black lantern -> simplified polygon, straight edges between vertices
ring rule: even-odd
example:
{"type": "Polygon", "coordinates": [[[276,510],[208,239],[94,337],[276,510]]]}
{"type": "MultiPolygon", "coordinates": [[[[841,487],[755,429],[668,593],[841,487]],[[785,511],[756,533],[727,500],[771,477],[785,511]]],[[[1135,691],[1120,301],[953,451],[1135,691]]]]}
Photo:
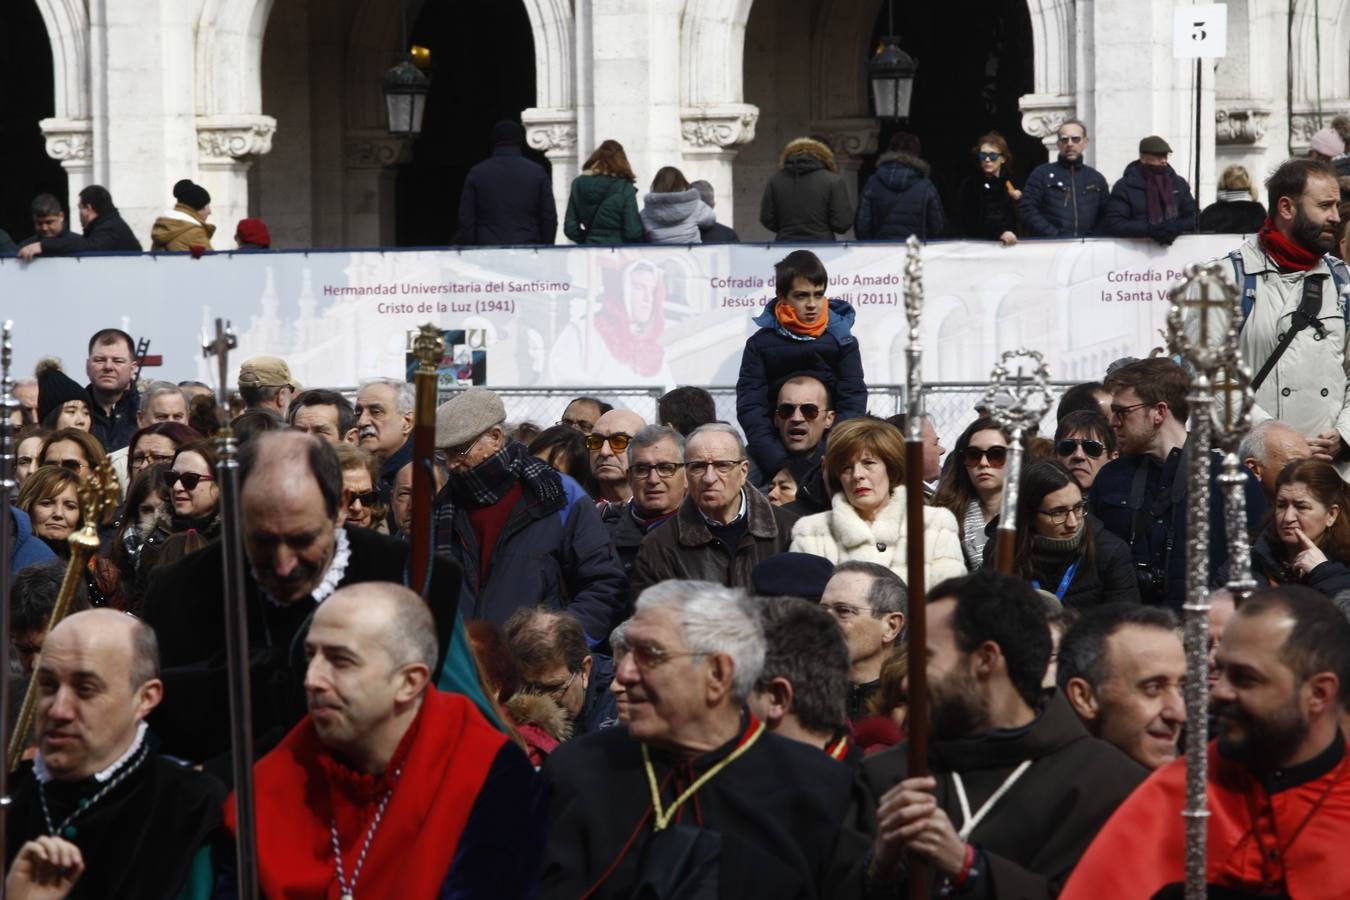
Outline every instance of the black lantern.
{"type": "Polygon", "coordinates": [[[868,73],[877,116],[884,119],[904,120],[908,118],[913,94],[913,84],[918,62],[899,47],[899,37],[891,36],[885,38],[868,64],[868,73]]]}
{"type": "Polygon", "coordinates": [[[410,55],[406,55],[399,63],[387,72],[382,82],[388,117],[388,130],[393,137],[416,137],[421,131],[430,81],[415,64],[410,55]]]}

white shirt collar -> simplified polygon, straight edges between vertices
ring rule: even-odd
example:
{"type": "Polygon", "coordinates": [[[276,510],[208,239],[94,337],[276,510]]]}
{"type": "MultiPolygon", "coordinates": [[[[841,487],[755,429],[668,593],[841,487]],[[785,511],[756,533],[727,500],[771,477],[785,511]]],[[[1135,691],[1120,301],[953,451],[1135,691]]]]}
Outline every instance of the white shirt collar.
{"type": "Polygon", "coordinates": [[[741,502],[739,510],[736,516],[729,523],[721,523],[707,516],[696,505],[695,507],[703,518],[706,524],[711,527],[726,527],[736,522],[746,515],[747,511],[748,502],[745,488],[742,488],[740,496],[741,502]]]}
{"type": "MultiPolygon", "coordinates": [[[[123,764],[133,757],[143,743],[148,729],[145,722],[141,720],[138,724],[135,737],[132,743],[124,753],[108,767],[94,774],[94,779],[101,784],[112,777],[123,764]]],[[[49,783],[54,777],[47,768],[40,751],[34,758],[33,773],[37,781],[44,784],[49,783]]]]}
{"type": "MultiPolygon", "coordinates": [[[[335,530],[335,548],[328,567],[318,585],[311,591],[310,596],[316,604],[320,604],[335,592],[345,574],[350,558],[350,546],[346,529],[338,526],[335,530]]],[[[280,606],[285,605],[264,591],[264,595],[270,603],[280,606]]],[[[258,581],[257,573],[251,568],[249,573],[258,581]]]]}

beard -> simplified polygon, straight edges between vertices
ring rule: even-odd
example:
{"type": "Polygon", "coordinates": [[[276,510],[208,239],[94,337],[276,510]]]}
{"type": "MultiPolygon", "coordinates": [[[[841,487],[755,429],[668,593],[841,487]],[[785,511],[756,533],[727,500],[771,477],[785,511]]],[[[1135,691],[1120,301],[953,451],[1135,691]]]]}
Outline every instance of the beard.
{"type": "Polygon", "coordinates": [[[1309,724],[1293,701],[1267,718],[1257,719],[1241,708],[1236,702],[1214,702],[1213,709],[1216,719],[1218,748],[1225,756],[1244,763],[1253,771],[1260,774],[1272,773],[1282,765],[1305,739],[1309,731],[1309,724]],[[1240,737],[1229,737],[1224,726],[1225,719],[1240,727],[1243,733],[1240,737]]]}
{"type": "Polygon", "coordinates": [[[1306,250],[1319,254],[1330,252],[1334,249],[1336,241],[1336,234],[1324,231],[1324,226],[1310,220],[1300,205],[1296,210],[1291,236],[1294,242],[1306,250]]]}
{"type": "Polygon", "coordinates": [[[973,676],[963,668],[959,668],[929,683],[929,711],[930,735],[933,740],[953,740],[971,736],[986,728],[989,719],[987,702],[980,692],[973,676]]]}

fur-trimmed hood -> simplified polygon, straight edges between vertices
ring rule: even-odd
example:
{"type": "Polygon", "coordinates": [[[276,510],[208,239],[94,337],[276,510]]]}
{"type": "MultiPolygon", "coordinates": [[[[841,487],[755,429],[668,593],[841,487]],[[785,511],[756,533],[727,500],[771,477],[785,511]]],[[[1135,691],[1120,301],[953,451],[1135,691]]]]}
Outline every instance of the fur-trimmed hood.
{"type": "Polygon", "coordinates": [[[930,167],[926,161],[912,154],[901,152],[888,152],[879,157],[875,176],[891,191],[902,192],[921,180],[929,177],[930,167]]]}
{"type": "Polygon", "coordinates": [[[569,717],[561,705],[548,696],[529,692],[516,692],[506,703],[507,711],[514,721],[523,725],[527,724],[536,726],[559,742],[567,741],[572,736],[572,725],[569,717]]]}
{"type": "Polygon", "coordinates": [[[837,166],[831,149],[821,142],[810,138],[797,138],[788,143],[780,156],[780,167],[787,169],[792,168],[802,173],[823,167],[831,172],[837,172],[837,166]]]}

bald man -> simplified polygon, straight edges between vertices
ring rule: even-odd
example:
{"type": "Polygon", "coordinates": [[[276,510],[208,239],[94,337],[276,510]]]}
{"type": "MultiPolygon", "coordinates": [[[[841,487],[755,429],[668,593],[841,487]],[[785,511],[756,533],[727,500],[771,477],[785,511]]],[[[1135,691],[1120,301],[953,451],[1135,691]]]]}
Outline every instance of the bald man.
{"type": "Polygon", "coordinates": [[[210,886],[211,864],[208,841],[221,825],[221,804],[226,792],[218,780],[154,753],[147,742],[145,719],[164,694],[155,633],[138,619],[106,608],[75,613],[62,621],[47,635],[37,667],[36,758],[18,768],[10,785],[13,797],[7,837],[7,861],[13,863],[6,885],[7,897],[56,896],[79,898],[173,898],[203,878],[210,886]]]}
{"type": "Polygon", "coordinates": [[[620,507],[631,499],[632,491],[627,477],[628,467],[627,446],[634,436],[647,425],[643,418],[631,410],[615,409],[601,415],[586,440],[592,474],[598,486],[599,496],[598,506],[602,511],[609,503],[620,507]]]}
{"type": "MultiPolygon", "coordinates": [[[[304,682],[308,714],[255,768],[260,886],[267,897],[325,897],[334,881],[341,896],[496,898],[533,897],[539,874],[546,822],[536,775],[522,752],[463,695],[438,691],[431,683],[438,649],[433,619],[420,597],[398,584],[367,582],[341,588],[318,609],[303,644],[308,662],[304,682]]],[[[225,814],[232,831],[234,816],[232,799],[225,814]]]]}
{"type": "MultiPolygon", "coordinates": [[[[409,544],[364,528],[336,524],[343,482],[336,453],[329,443],[295,430],[262,434],[241,448],[240,459],[242,540],[246,557],[246,603],[248,612],[255,750],[266,752],[305,715],[303,679],[305,665],[298,637],[313,613],[338,587],[368,581],[405,581],[409,555],[409,544]]],[[[161,643],[166,684],[179,686],[150,721],[166,752],[196,762],[208,762],[214,772],[229,772],[229,739],[224,635],[223,548],[218,540],[195,554],[153,572],[143,605],[144,618],[156,630],[161,643]]],[[[437,558],[433,563],[429,595],[442,654],[456,632],[460,569],[453,561],[437,558]]],[[[454,677],[471,675],[473,667],[454,668],[454,677]]],[[[471,691],[476,681],[461,686],[471,691]]]]}

